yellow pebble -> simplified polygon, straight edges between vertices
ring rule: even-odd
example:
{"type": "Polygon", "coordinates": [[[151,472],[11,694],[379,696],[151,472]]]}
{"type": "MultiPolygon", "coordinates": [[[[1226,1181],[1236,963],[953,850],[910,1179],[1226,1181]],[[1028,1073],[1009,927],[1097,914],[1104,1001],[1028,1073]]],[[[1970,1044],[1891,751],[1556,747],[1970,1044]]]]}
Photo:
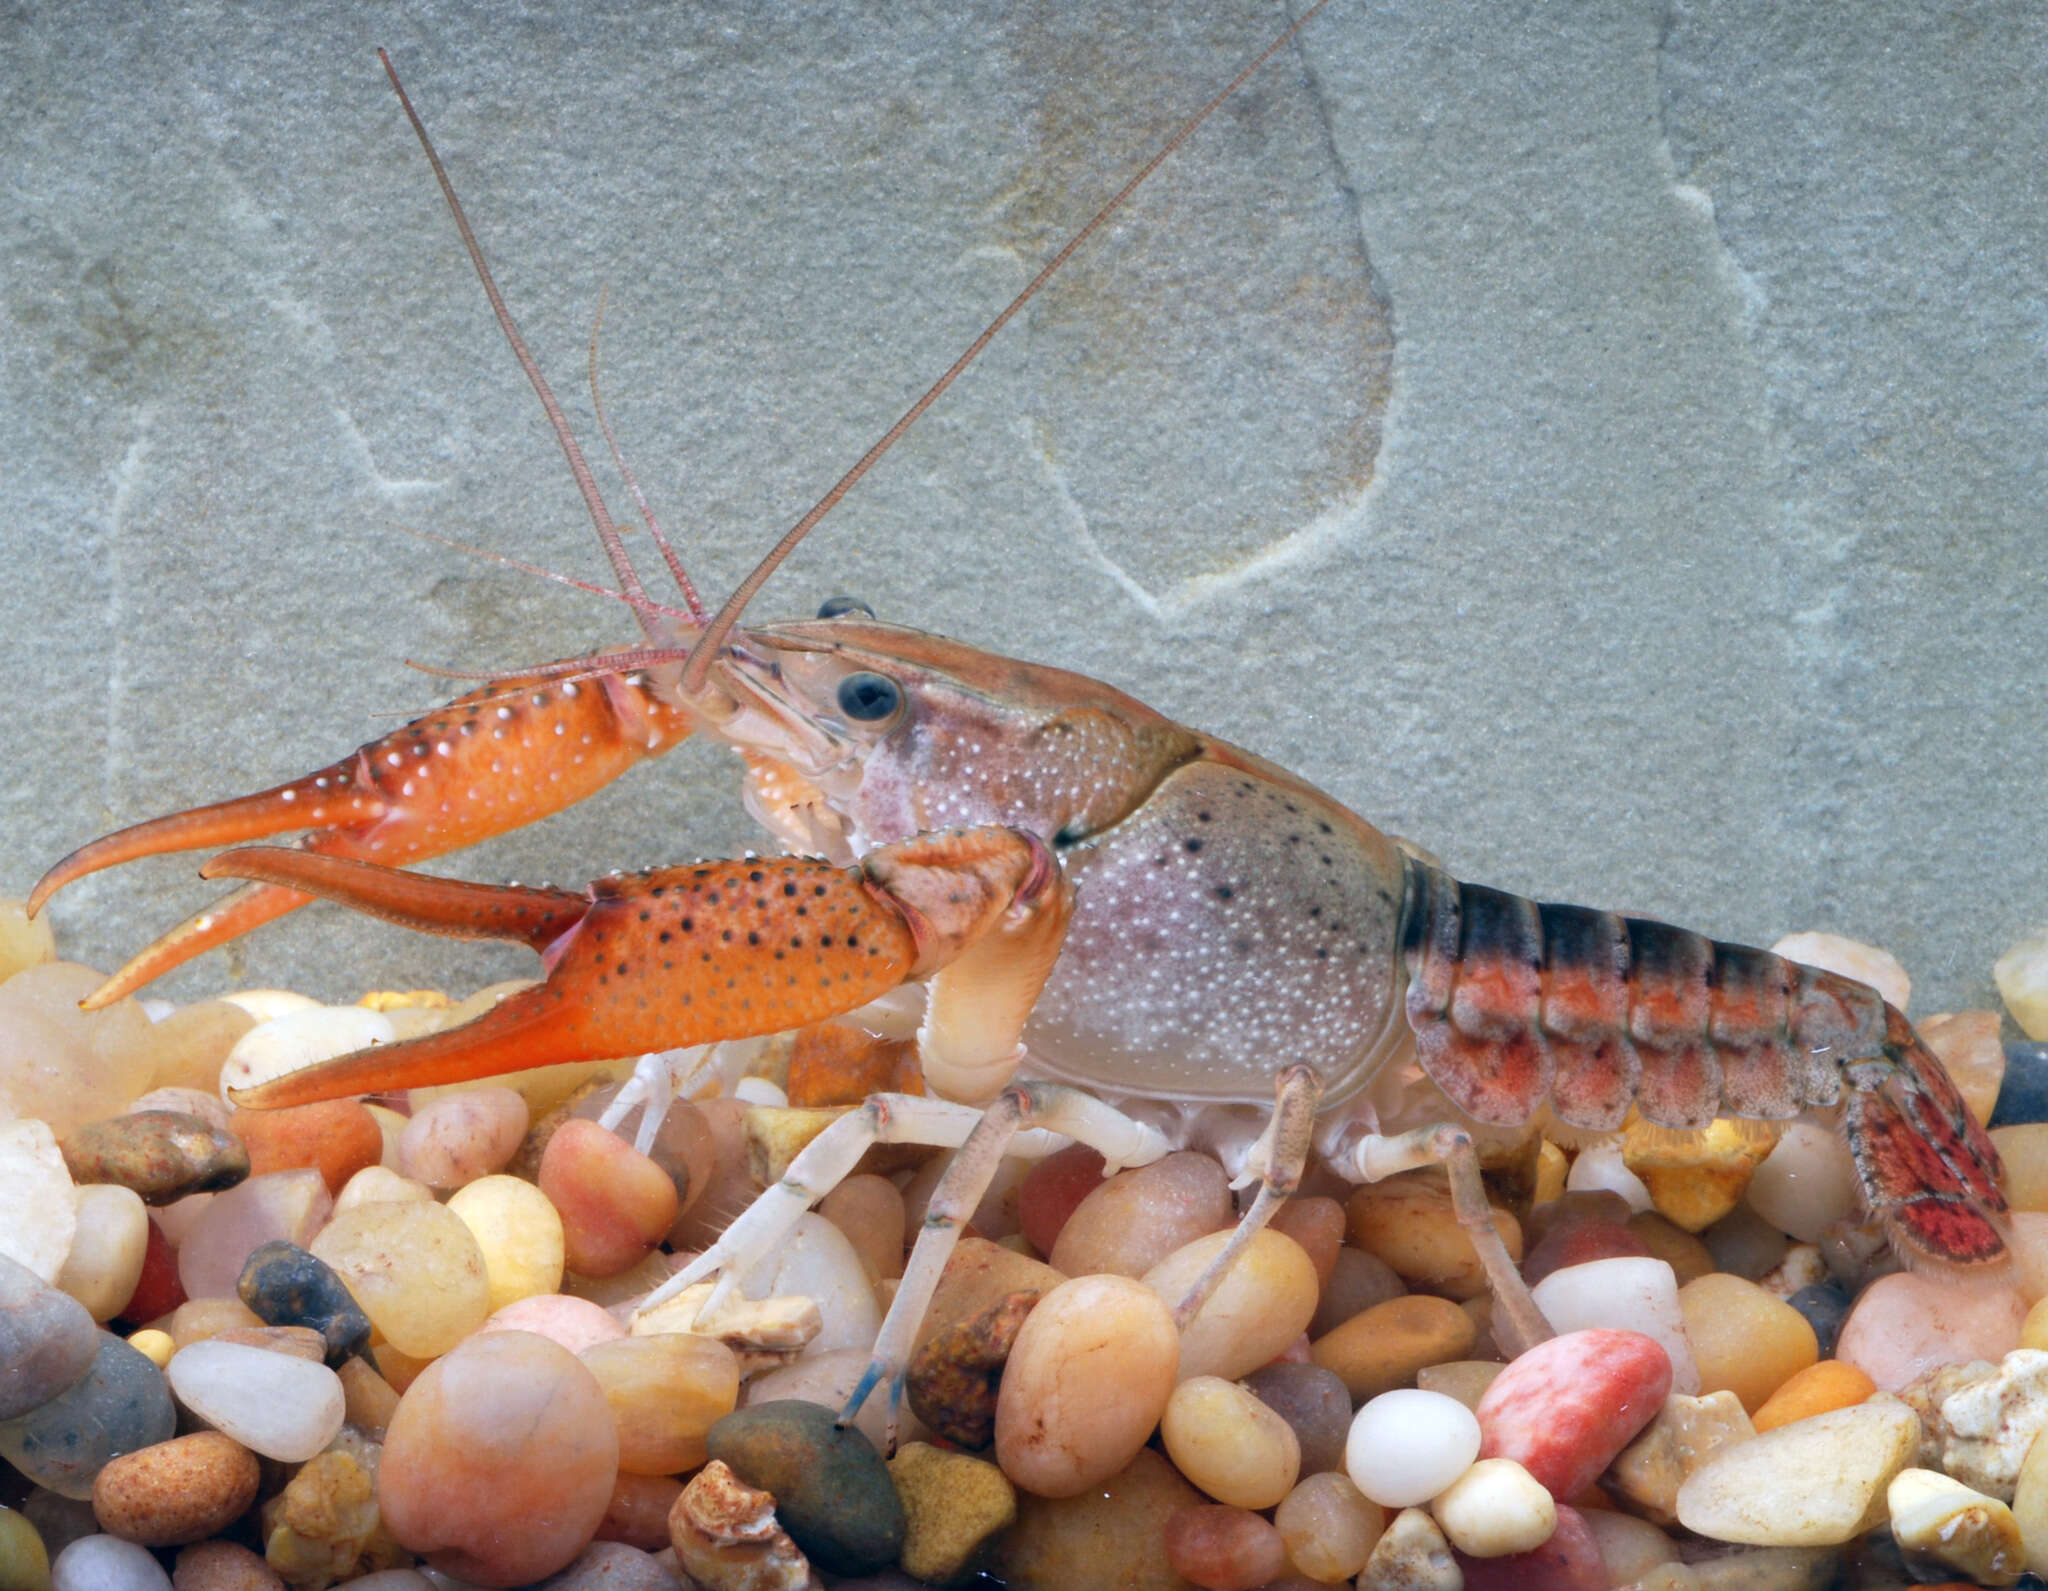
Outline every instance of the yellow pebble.
{"type": "Polygon", "coordinates": [[[144,1329],[136,1332],[127,1339],[130,1346],[141,1352],[161,1369],[167,1365],[176,1348],[174,1340],[169,1333],[156,1329],[144,1329]]]}
{"type": "Polygon", "coordinates": [[[1753,1283],[1733,1275],[1718,1273],[1688,1282],[1678,1293],[1685,1335],[1692,1346],[1704,1393],[1729,1389],[1752,1414],[1790,1377],[1816,1363],[1819,1349],[1813,1328],[1797,1310],[1753,1283]]]}
{"type": "Polygon", "coordinates": [[[2036,1301],[2030,1309],[2022,1324],[2018,1347],[2028,1349],[2048,1349],[2048,1296],[2036,1301]]]}
{"type": "Polygon", "coordinates": [[[1545,1138],[1540,1145],[1534,1181],[1534,1192],[1531,1201],[1532,1206],[1546,1204],[1562,1197],[1569,1168],[1569,1159],[1559,1146],[1545,1138]]]}
{"type": "Polygon", "coordinates": [[[1823,1360],[1788,1378],[1754,1413],[1752,1422],[1758,1434],[1811,1416],[1859,1404],[1875,1394],[1876,1386],[1870,1377],[1855,1366],[1839,1360],[1823,1360]]]}
{"type": "Polygon", "coordinates": [[[381,1012],[404,1009],[448,1009],[452,1003],[450,996],[443,991],[432,989],[419,989],[406,991],[382,990],[367,992],[356,1004],[369,1009],[381,1012]]]}
{"type": "Polygon", "coordinates": [[[2029,1123],[1992,1129],[1990,1135],[2004,1163],[2007,1195],[2011,1208],[2022,1211],[2048,1211],[2048,1123],[2029,1123]]]}
{"type": "Polygon", "coordinates": [[[555,1292],[560,1288],[565,1264],[565,1235],[562,1220],[549,1199],[535,1185],[508,1175],[496,1174],[478,1178],[453,1193],[446,1206],[469,1228],[482,1252],[489,1289],[489,1309],[493,1313],[522,1298],[555,1292]]]}
{"type": "Polygon", "coordinates": [[[1645,1183],[1657,1211],[1683,1230],[1696,1233],[1731,1212],[1742,1197],[1755,1170],[1775,1145],[1779,1129],[1772,1123],[1727,1119],[1716,1121],[1699,1134],[1679,1134],[1639,1118],[1623,1134],[1623,1163],[1645,1183]]]}

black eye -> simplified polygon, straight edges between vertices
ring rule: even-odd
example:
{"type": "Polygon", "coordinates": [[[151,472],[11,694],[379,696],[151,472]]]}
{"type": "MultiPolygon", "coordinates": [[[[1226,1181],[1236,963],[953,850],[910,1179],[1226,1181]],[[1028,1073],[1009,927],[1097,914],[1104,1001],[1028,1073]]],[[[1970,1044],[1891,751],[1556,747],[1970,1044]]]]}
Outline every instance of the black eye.
{"type": "Polygon", "coordinates": [[[841,681],[837,690],[837,699],[840,709],[849,719],[865,722],[879,721],[893,714],[901,704],[902,694],[897,684],[887,677],[876,673],[863,671],[850,674],[841,681]]]}
{"type": "Polygon", "coordinates": [[[872,619],[876,617],[874,611],[865,601],[849,595],[841,594],[826,599],[817,610],[817,619],[830,619],[853,613],[872,619]]]}

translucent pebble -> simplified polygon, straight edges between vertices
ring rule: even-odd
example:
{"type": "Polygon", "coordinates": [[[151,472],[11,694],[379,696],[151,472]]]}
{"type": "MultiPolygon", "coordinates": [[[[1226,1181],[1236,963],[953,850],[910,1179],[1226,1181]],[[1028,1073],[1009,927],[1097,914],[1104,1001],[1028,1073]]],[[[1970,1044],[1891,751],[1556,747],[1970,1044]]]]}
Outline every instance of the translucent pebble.
{"type": "Polygon", "coordinates": [[[1629,1586],[1646,1577],[1660,1564],[1680,1562],[1680,1551],[1672,1538],[1650,1521],[1609,1509],[1582,1509],[1581,1514],[1599,1548],[1610,1586],[1629,1586]]]}
{"type": "Polygon", "coordinates": [[[1340,1378],[1353,1399],[1364,1402],[1384,1392],[1413,1384],[1422,1368],[1469,1357],[1475,1348],[1475,1320],[1467,1309],[1431,1294],[1398,1296],[1357,1315],[1310,1344],[1312,1361],[1340,1378]]]}
{"type": "Polygon", "coordinates": [[[2026,1311],[2024,1299],[2014,1286],[1991,1281],[1971,1282],[1949,1277],[1901,1272],[1879,1278],[1862,1291],[1843,1326],[1836,1348],[1836,1358],[1864,1371],[1881,1391],[1897,1392],[1928,1371],[1941,1365],[1981,1359],[1995,1363],[2017,1346],[2026,1311]]]}
{"type": "Polygon", "coordinates": [[[620,1472],[605,1516],[597,1530],[597,1540],[624,1542],[650,1552],[659,1552],[672,1545],[667,1519],[683,1487],[677,1478],[634,1475],[620,1472]]]}
{"type": "Polygon", "coordinates": [[[1780,1264],[1790,1246],[1790,1238],[1784,1231],[1768,1222],[1745,1201],[1701,1234],[1716,1269],[1757,1281],[1780,1264]]]}
{"type": "Polygon", "coordinates": [[[592,1301],[561,1294],[543,1294],[521,1299],[493,1313],[479,1330],[489,1332],[508,1330],[528,1331],[548,1338],[576,1355],[595,1343],[613,1340],[627,1334],[624,1325],[608,1310],[592,1301]]]}
{"type": "Polygon", "coordinates": [[[1346,1446],[1346,1472],[1364,1496],[1390,1509],[1422,1504],[1445,1489],[1477,1459],[1482,1435],[1478,1419],[1463,1404],[1439,1394],[1401,1388],[1370,1400],[1355,1416],[1346,1446]]]}
{"type": "Polygon", "coordinates": [[[1855,1169],[1847,1148],[1837,1131],[1821,1124],[1802,1120],[1789,1124],[1771,1154],[1761,1163],[1750,1183],[1746,1201],[1768,1224],[1802,1242],[1818,1242],[1826,1229],[1856,1212],[1860,1207],[1855,1169]]]}
{"type": "Polygon", "coordinates": [[[225,1131],[232,1112],[212,1088],[202,1090],[180,1086],[160,1086],[138,1097],[127,1108],[127,1114],[140,1114],[157,1111],[197,1117],[209,1127],[225,1131]]]}
{"type": "Polygon", "coordinates": [[[167,1332],[155,1329],[144,1329],[133,1332],[127,1339],[130,1345],[143,1354],[161,1369],[166,1366],[176,1350],[175,1341],[167,1332]]]}
{"type": "Polygon", "coordinates": [[[1084,1199],[1103,1183],[1104,1158],[1098,1151],[1078,1143],[1059,1150],[1032,1165],[1023,1177],[1018,1196],[1018,1227],[1037,1254],[1049,1255],[1067,1220],[1084,1199]]]}
{"type": "Polygon", "coordinates": [[[811,1298],[824,1317],[824,1329],[802,1350],[808,1358],[847,1347],[870,1348],[880,1327],[881,1314],[866,1271],[856,1251],[836,1226],[813,1211],[802,1215],[782,1243],[741,1277],[738,1291],[748,1299],[794,1296],[811,1298]]]}
{"type": "Polygon", "coordinates": [[[1558,1526],[1557,1506],[1549,1491],[1516,1462],[1506,1458],[1484,1458],[1477,1461],[1431,1502],[1431,1510],[1454,1549],[1473,1557],[1490,1558],[1532,1551],[1549,1539],[1558,1526]]]}
{"type": "Polygon", "coordinates": [[[35,1483],[70,1498],[89,1498],[96,1474],[112,1457],[169,1439],[175,1431],[175,1413],[163,1374],[150,1360],[117,1337],[101,1331],[96,1355],[84,1375],[61,1393],[18,1418],[0,1423],[0,1455],[35,1483]]]}
{"type": "Polygon", "coordinates": [[[360,1102],[350,1099],[336,1099],[281,1109],[257,1111],[238,1108],[230,1119],[230,1130],[246,1144],[251,1170],[255,1175],[304,1167],[317,1168],[330,1194],[338,1194],[352,1176],[366,1167],[379,1163],[384,1141],[376,1120],[360,1102]]]}
{"type": "Polygon", "coordinates": [[[1261,1367],[1244,1378],[1244,1386],[1283,1418],[1294,1432],[1301,1451],[1301,1470],[1304,1475],[1340,1470],[1353,1411],[1349,1392],[1338,1375],[1318,1365],[1279,1363],[1261,1367]]]}
{"type": "Polygon", "coordinates": [[[41,1487],[34,1487],[20,1506],[21,1515],[33,1528],[42,1541],[48,1555],[53,1558],[72,1542],[101,1532],[89,1499],[74,1499],[41,1487]]]}
{"type": "Polygon", "coordinates": [[[2048,927],[2031,931],[1997,959],[1993,971],[2000,996],[2017,1025],[2033,1040],[2048,1040],[2048,927]]]}
{"type": "Polygon", "coordinates": [[[438,1190],[454,1189],[505,1168],[527,1133],[529,1117],[526,1101],[510,1088],[477,1086],[438,1098],[417,1110],[402,1133],[398,1147],[398,1165],[403,1174],[438,1190]]]}
{"type": "Polygon", "coordinates": [[[121,1312],[135,1291],[148,1247],[149,1219],[141,1198],[131,1189],[112,1184],[93,1184],[77,1188],[77,1229],[55,1285],[84,1305],[95,1321],[103,1323],[121,1312]]]}
{"type": "Polygon", "coordinates": [[[364,1100],[364,1107],[376,1122],[383,1139],[383,1148],[379,1163],[384,1169],[395,1170],[398,1163],[398,1143],[410,1118],[387,1105],[364,1100]]]}
{"type": "Polygon", "coordinates": [[[345,1399],[339,1378],[323,1364],[236,1343],[204,1341],[179,1349],[165,1373],[175,1397],[193,1414],[255,1453],[287,1463],[302,1463],[329,1445],[343,1423],[345,1399]]]}
{"type": "Polygon", "coordinates": [[[336,1197],[332,1214],[338,1215],[366,1204],[397,1202],[433,1202],[433,1190],[383,1165],[364,1167],[352,1176],[336,1197]]]}
{"type": "Polygon", "coordinates": [[[261,988],[228,992],[218,997],[223,1002],[246,1012],[256,1024],[261,1024],[286,1015],[322,1009],[321,1002],[295,991],[261,988]]]}
{"type": "Polygon", "coordinates": [[[1242,1386],[1215,1376],[1198,1376],[1181,1382],[1173,1391],[1161,1419],[1161,1437],[1168,1456],[1192,1483],[1219,1502],[1254,1510],[1274,1507],[1293,1488],[1300,1469],[1300,1448],[1292,1430],[1279,1415],[1242,1386]]]}
{"type": "Polygon", "coordinates": [[[1361,1571],[1388,1522],[1385,1508],[1365,1497],[1345,1474],[1325,1471],[1308,1475],[1297,1484],[1274,1512],[1273,1521],[1282,1536],[1289,1561],[1296,1571],[1314,1581],[1332,1582],[1350,1579],[1361,1571]]]}
{"type": "Polygon", "coordinates": [[[1581,1151],[1572,1164],[1565,1183],[1568,1192],[1611,1191],[1620,1194],[1636,1212],[1652,1209],[1654,1201],[1648,1187],[1624,1162],[1621,1146],[1617,1144],[1596,1144],[1581,1151]]]}
{"type": "Polygon", "coordinates": [[[706,1461],[705,1433],[738,1405],[740,1365],[732,1351],[718,1340],[687,1333],[665,1333],[651,1336],[621,1338],[587,1347],[578,1356],[597,1380],[617,1422],[620,1470],[645,1475],[672,1475],[696,1469],[706,1461]]]}
{"type": "Polygon", "coordinates": [[[1286,1549],[1276,1528],[1257,1514],[1237,1506],[1199,1505],[1179,1510],[1168,1519],[1164,1533],[1165,1556],[1171,1571],[1205,1591],[1249,1591],[1277,1580],[1286,1567],[1286,1549]]]}
{"type": "Polygon", "coordinates": [[[61,960],[28,968],[0,984],[0,1117],[39,1118],[59,1137],[88,1122],[116,1114],[152,1085],[151,1024],[136,1001],[125,998],[97,1012],[81,1012],[77,1005],[105,981],[96,970],[61,960]]]}
{"type": "Polygon", "coordinates": [[[333,1219],[307,1247],[339,1274],[382,1336],[403,1353],[428,1359],[447,1352],[489,1316],[489,1289],[482,1252],[466,1224],[447,1208],[433,1203],[382,1203],[363,1206],[333,1219]]]}
{"type": "Polygon", "coordinates": [[[1838,974],[1876,989],[1885,1001],[1902,1012],[1907,1009],[1910,996],[1910,980],[1899,962],[1887,951],[1841,935],[1822,932],[1801,932],[1782,937],[1771,948],[1772,952],[1802,964],[1838,974]]]}
{"type": "Polygon", "coordinates": [[[32,1522],[22,1513],[12,1508],[0,1507],[0,1587],[8,1591],[48,1591],[48,1550],[32,1522]]]}
{"type": "Polygon", "coordinates": [[[1684,1481],[1676,1496],[1677,1519],[1688,1529],[1720,1541],[1767,1546],[1818,1546],[1844,1543],[1884,1520],[1886,1487],[1914,1458],[1923,1429],[1912,1409],[1888,1397],[1820,1414],[1720,1449],[1684,1481]]]}
{"type": "Polygon", "coordinates": [[[1790,1305],[1741,1278],[1716,1274],[1703,1277],[1681,1288],[1678,1296],[1688,1341],[1694,1353],[1703,1391],[1732,1390],[1752,1415],[1786,1380],[1817,1363],[1820,1348],[1812,1326],[1790,1305]]]}
{"type": "Polygon", "coordinates": [[[163,1324],[178,1349],[194,1342],[208,1340],[226,1330],[241,1328],[260,1328],[264,1322],[237,1297],[217,1296],[190,1300],[178,1306],[163,1324]]]}
{"type": "Polygon", "coordinates": [[[817,1213],[838,1227],[858,1253],[871,1281],[902,1277],[905,1264],[906,1209],[904,1196],[890,1180],[869,1173],[847,1177],[818,1203],[817,1213]]]}
{"type": "Polygon", "coordinates": [[[1295,1240],[1309,1256],[1317,1274],[1319,1290],[1329,1283],[1346,1232],[1347,1216],[1343,1205],[1333,1198],[1294,1196],[1276,1209],[1271,1222],[1272,1229],[1295,1240]]]}
{"type": "Polygon", "coordinates": [[[1147,1166],[1117,1173],[1087,1194],[1062,1227],[1047,1262],[1067,1275],[1110,1274],[1140,1277],[1192,1241],[1234,1223],[1235,1209],[1222,1168],[1213,1156],[1191,1151],[1172,1153],[1147,1166]]]}
{"type": "Polygon", "coordinates": [[[664,1170],[613,1134],[591,1122],[570,1119],[551,1136],[540,1162],[538,1184],[563,1218],[568,1268],[578,1274],[601,1277],[624,1271],[640,1261],[669,1231],[677,1216],[678,1202],[674,1184],[664,1170]]]}
{"type": "Polygon", "coordinates": [[[525,1584],[565,1567],[589,1541],[608,1507],[617,1471],[618,1441],[614,1420],[597,1380],[575,1356],[531,1332],[499,1332],[475,1336],[427,1367],[405,1394],[387,1432],[378,1477],[378,1496],[385,1523],[399,1543],[437,1569],[496,1585],[525,1584]]]}
{"type": "Polygon", "coordinates": [[[172,1591],[172,1581],[148,1549],[107,1534],[87,1536],[68,1545],[50,1566],[50,1591],[172,1591]]]}
{"type": "Polygon", "coordinates": [[[1348,1245],[1340,1247],[1309,1328],[1310,1337],[1321,1337],[1355,1315],[1406,1292],[1406,1284],[1384,1260],[1348,1245]]]}
{"type": "Polygon", "coordinates": [[[77,1212],[74,1185],[50,1126],[42,1120],[25,1118],[0,1122],[0,1255],[15,1261],[46,1282],[56,1281],[76,1232],[77,1212]]]}
{"type": "MultiPolygon", "coordinates": [[[[207,1000],[176,1008],[154,1023],[151,1036],[152,1092],[173,1088],[201,1093],[225,1116],[225,1107],[218,1093],[220,1070],[236,1042],[256,1024],[248,1012],[221,1000],[207,1000]]],[[[190,1105],[171,1105],[163,1108],[190,1110],[190,1105]]]]}
{"type": "Polygon", "coordinates": [[[479,1177],[458,1189],[446,1205],[471,1231],[483,1256],[489,1290],[489,1307],[493,1313],[523,1298],[554,1293],[560,1288],[565,1266],[565,1241],[562,1223],[552,1204],[535,1185],[501,1173],[479,1177]]]}
{"type": "Polygon", "coordinates": [[[995,1454],[1004,1473],[1021,1489],[1046,1497],[1071,1497],[1119,1472],[1140,1450],[1158,1422],[1177,1379],[1179,1342],[1168,1307],[1144,1284],[1117,1276],[1087,1276],[1064,1282],[1045,1295],[1026,1318],[1012,1348],[998,1392],[995,1454]]]}
{"type": "Polygon", "coordinates": [[[260,1175],[215,1196],[178,1246],[179,1278],[189,1298],[230,1296],[251,1253],[268,1242],[282,1240],[305,1248],[327,1222],[333,1205],[329,1189],[319,1170],[308,1167],[260,1175]]]}
{"type": "MultiPolygon", "coordinates": [[[[1445,1175],[1435,1168],[1406,1172],[1354,1191],[1346,1205],[1348,1242],[1386,1262],[1410,1287],[1460,1301],[1484,1295],[1488,1287],[1475,1248],[1456,1216],[1445,1175]]],[[[1521,1226],[1510,1212],[1495,1208],[1491,1217],[1511,1257],[1519,1261],[1523,1251],[1521,1226]]]]}
{"type": "Polygon", "coordinates": [[[1574,1266],[1553,1273],[1531,1291],[1540,1309],[1560,1334],[1591,1328],[1609,1328],[1646,1335],[1663,1347],[1671,1363],[1671,1390],[1690,1395],[1700,1391],[1699,1373],[1684,1332],[1675,1274],[1665,1261],[1646,1258],[1615,1258],[1574,1266]]]}
{"type": "MultiPolygon", "coordinates": [[[[390,1020],[382,1014],[357,1006],[331,1007],[314,1005],[259,1019],[258,1024],[237,1041],[220,1070],[222,1095],[232,1103],[232,1093],[357,1050],[393,1042],[396,1033],[390,1020]]],[[[234,1003],[247,1005],[245,997],[225,996],[234,1003]]]]}
{"type": "Polygon", "coordinates": [[[32,919],[27,916],[25,900],[15,897],[0,897],[0,983],[27,969],[56,959],[55,939],[49,916],[44,914],[32,919]]]}
{"type": "MultiPolygon", "coordinates": [[[[1179,1363],[1182,1379],[1207,1374],[1234,1380],[1271,1361],[1303,1334],[1315,1312],[1318,1288],[1314,1264],[1294,1240],[1270,1229],[1258,1232],[1181,1335],[1179,1363]]],[[[1170,1310],[1175,1309],[1230,1239],[1229,1232],[1219,1231],[1196,1239],[1163,1258],[1142,1279],[1170,1310]]]]}

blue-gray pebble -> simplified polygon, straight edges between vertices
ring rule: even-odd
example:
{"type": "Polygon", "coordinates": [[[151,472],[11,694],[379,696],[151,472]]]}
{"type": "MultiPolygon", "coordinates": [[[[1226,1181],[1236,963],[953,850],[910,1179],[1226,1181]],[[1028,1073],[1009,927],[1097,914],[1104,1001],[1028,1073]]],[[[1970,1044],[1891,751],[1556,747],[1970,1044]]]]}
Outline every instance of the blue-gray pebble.
{"type": "Polygon", "coordinates": [[[1989,1126],[1999,1127],[2048,1121],[2048,1042],[2016,1041],[2005,1045],[2006,1069],[1989,1126]]]}
{"type": "Polygon", "coordinates": [[[34,1271],[0,1254],[0,1421],[25,1415],[58,1395],[87,1372],[98,1349],[99,1331],[83,1304],[44,1282],[34,1271]]]}
{"type": "Polygon", "coordinates": [[[326,1343],[325,1362],[333,1369],[368,1348],[372,1324],[337,1273],[322,1260],[289,1241],[273,1240],[252,1251],[237,1281],[237,1295],[264,1323],[275,1326],[304,1326],[320,1332],[326,1343]]]}
{"type": "Polygon", "coordinates": [[[1841,1328],[1852,1301],[1846,1290],[1833,1283],[1815,1283],[1800,1289],[1787,1301],[1811,1324],[1818,1341],[1820,1354],[1824,1359],[1833,1355],[1841,1328]]]}
{"type": "Polygon", "coordinates": [[[99,1469],[120,1455],[171,1439],[177,1421],[165,1376],[151,1360],[120,1338],[101,1330],[96,1355],[85,1375],[68,1389],[24,1416],[0,1423],[0,1454],[34,1482],[70,1498],[89,1498],[99,1469]]]}

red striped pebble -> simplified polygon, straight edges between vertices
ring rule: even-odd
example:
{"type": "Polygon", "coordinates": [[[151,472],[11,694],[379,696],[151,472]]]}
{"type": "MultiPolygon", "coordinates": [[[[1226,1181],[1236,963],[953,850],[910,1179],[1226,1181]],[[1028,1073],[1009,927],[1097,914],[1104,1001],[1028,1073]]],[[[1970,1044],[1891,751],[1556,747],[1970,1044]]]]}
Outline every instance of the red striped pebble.
{"type": "Polygon", "coordinates": [[[1599,1544],[1579,1511],[1559,1505],[1556,1531],[1542,1546],[1525,1553],[1489,1558],[1473,1558],[1457,1553],[1456,1561],[1463,1573],[1464,1591],[1605,1591],[1610,1582],[1599,1544]]]}
{"type": "Polygon", "coordinates": [[[1672,1369],[1666,1351],[1653,1339],[1632,1331],[1596,1328],[1566,1333],[1541,1344],[1510,1363],[1488,1387],[1475,1410],[1482,1430],[1481,1458],[1504,1457],[1516,1460],[1560,1501],[1580,1494],[1660,1409],[1671,1387],[1672,1369]]]}

